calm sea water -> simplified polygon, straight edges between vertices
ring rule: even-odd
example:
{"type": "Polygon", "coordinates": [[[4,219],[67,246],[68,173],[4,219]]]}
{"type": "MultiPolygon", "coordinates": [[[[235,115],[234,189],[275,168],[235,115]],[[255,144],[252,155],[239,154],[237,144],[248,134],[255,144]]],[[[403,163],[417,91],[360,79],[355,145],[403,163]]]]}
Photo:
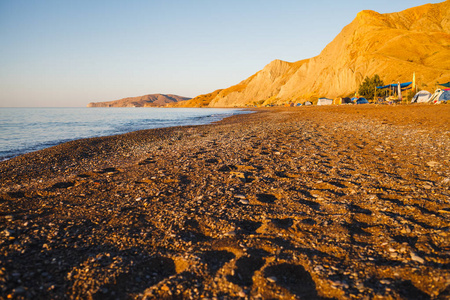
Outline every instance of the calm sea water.
{"type": "Polygon", "coordinates": [[[232,115],[248,113],[248,111],[232,109],[186,108],[0,108],[0,161],[22,154],[42,149],[76,139],[120,134],[138,130],[187,125],[199,125],[211,123],[232,115]]]}

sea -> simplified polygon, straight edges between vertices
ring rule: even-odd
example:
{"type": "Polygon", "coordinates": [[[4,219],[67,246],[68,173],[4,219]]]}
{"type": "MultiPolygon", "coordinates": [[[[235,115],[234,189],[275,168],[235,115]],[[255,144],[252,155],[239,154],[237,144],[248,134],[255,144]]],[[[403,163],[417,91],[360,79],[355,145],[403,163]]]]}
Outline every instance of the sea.
{"type": "Polygon", "coordinates": [[[19,155],[57,145],[66,142],[78,139],[114,135],[140,130],[178,126],[209,124],[233,115],[249,113],[247,110],[233,109],[199,108],[0,108],[0,161],[9,159],[19,155]]]}

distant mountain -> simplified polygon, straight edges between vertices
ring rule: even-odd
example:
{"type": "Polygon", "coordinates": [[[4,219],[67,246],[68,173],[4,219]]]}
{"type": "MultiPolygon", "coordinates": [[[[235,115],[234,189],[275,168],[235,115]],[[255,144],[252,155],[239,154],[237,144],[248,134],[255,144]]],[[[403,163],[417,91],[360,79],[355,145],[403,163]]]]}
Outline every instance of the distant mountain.
{"type": "Polygon", "coordinates": [[[292,63],[279,60],[272,61],[260,71],[234,86],[196,97],[188,101],[175,104],[179,106],[190,106],[229,107],[259,104],[284,103],[292,101],[302,102],[314,97],[327,97],[331,98],[348,95],[355,92],[365,77],[378,74],[386,84],[412,81],[414,71],[418,88],[434,91],[436,82],[450,82],[450,0],[436,4],[429,4],[412,8],[396,13],[381,14],[374,11],[363,11],[328,44],[318,56],[292,63]]]}
{"type": "Polygon", "coordinates": [[[92,102],[87,105],[87,107],[151,107],[166,106],[166,104],[189,100],[190,98],[169,94],[150,94],[142,96],[134,97],[130,97],[112,101],[104,102],[92,102]]]}

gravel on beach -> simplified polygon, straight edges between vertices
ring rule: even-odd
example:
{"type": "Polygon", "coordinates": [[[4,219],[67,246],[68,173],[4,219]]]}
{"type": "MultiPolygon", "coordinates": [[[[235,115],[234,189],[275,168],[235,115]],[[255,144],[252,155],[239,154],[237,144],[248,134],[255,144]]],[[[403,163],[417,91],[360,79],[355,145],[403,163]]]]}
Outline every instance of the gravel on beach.
{"type": "Polygon", "coordinates": [[[450,299],[450,105],[424,105],[392,106],[360,105],[354,106],[257,109],[256,113],[231,117],[215,124],[139,131],[117,136],[79,140],[0,162],[0,299],[357,299],[450,299]]]}

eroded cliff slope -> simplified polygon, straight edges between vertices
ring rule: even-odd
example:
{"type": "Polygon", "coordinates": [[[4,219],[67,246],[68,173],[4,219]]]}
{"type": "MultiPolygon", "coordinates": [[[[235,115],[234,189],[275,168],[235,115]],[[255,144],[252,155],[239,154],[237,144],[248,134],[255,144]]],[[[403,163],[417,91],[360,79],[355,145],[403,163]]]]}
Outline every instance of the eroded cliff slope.
{"type": "Polygon", "coordinates": [[[429,4],[412,8],[396,13],[382,14],[372,11],[363,11],[328,44],[318,56],[292,63],[279,60],[274,60],[254,75],[234,86],[196,97],[179,105],[191,106],[229,107],[276,103],[284,103],[292,101],[302,102],[313,97],[332,97],[345,96],[355,92],[362,80],[367,76],[379,75],[385,83],[411,81],[415,71],[418,88],[434,91],[436,82],[450,82],[450,0],[436,4],[429,4]]]}

